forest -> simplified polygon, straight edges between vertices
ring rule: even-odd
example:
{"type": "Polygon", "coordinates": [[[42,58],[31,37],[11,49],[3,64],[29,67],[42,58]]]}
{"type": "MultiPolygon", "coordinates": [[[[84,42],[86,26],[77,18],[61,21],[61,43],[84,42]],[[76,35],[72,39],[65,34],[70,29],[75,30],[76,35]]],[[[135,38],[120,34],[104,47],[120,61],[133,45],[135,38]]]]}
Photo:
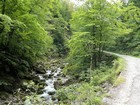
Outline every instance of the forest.
{"type": "Polygon", "coordinates": [[[108,96],[108,92],[111,87],[117,86],[123,82],[123,78],[117,78],[124,67],[125,61],[117,56],[111,54],[105,51],[136,56],[140,57],[140,0],[131,0],[127,1],[121,0],[75,0],[75,3],[71,0],[0,0],[0,105],[104,105],[102,101],[104,97],[108,96]]]}

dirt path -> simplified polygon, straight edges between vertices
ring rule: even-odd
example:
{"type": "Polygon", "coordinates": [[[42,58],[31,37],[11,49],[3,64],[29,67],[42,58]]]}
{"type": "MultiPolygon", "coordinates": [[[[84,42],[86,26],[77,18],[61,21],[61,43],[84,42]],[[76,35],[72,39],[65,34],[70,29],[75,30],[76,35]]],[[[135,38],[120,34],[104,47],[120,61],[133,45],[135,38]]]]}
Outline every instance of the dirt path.
{"type": "Polygon", "coordinates": [[[111,98],[105,98],[104,101],[108,105],[140,105],[140,59],[138,58],[133,57],[124,55],[114,54],[121,57],[125,59],[127,64],[125,70],[120,74],[125,77],[125,82],[119,86],[114,88],[109,92],[111,96],[111,98]]]}

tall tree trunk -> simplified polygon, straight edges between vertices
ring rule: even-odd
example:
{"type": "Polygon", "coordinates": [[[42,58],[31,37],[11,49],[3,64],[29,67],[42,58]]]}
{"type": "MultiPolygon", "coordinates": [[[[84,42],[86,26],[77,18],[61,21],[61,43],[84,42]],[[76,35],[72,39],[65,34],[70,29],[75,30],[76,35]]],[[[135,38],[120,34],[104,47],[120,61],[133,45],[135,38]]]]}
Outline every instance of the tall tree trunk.
{"type": "Polygon", "coordinates": [[[101,63],[101,44],[99,44],[99,51],[98,52],[99,56],[98,57],[99,63],[101,63]]]}
{"type": "Polygon", "coordinates": [[[99,39],[99,63],[101,63],[102,50],[102,27],[101,27],[99,39]]]}
{"type": "Polygon", "coordinates": [[[7,0],[2,0],[3,4],[2,2],[2,14],[6,14],[5,13],[6,1],[7,0]]]}
{"type": "Polygon", "coordinates": [[[94,66],[96,69],[97,65],[97,59],[96,50],[94,53],[94,66]]]}
{"type": "Polygon", "coordinates": [[[90,76],[90,80],[92,76],[93,63],[93,55],[91,55],[90,60],[90,72],[89,70],[90,76]]]}
{"type": "MultiPolygon", "coordinates": [[[[96,51],[96,47],[98,46],[94,45],[92,49],[94,50],[93,56],[94,64],[95,69],[97,66],[97,60],[96,51]]],[[[93,36],[96,36],[95,31],[96,33],[96,27],[94,25],[92,28],[93,32],[93,36]]]]}

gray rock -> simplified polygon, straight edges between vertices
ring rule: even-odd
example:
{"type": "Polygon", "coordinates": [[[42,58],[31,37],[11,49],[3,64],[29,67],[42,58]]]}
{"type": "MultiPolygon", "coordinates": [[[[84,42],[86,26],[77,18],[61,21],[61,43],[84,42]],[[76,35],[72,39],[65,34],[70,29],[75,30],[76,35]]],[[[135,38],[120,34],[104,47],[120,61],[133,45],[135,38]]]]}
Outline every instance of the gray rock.
{"type": "Polygon", "coordinates": [[[53,91],[48,91],[49,96],[50,95],[53,95],[57,92],[53,91]]]}

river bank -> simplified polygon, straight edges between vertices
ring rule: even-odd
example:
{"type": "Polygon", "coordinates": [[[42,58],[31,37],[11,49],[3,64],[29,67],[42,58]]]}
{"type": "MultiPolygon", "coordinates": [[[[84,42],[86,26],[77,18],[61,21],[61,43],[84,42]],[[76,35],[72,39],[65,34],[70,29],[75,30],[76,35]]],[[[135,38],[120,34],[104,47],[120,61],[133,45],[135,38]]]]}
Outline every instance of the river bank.
{"type": "Polygon", "coordinates": [[[36,104],[37,99],[39,101],[41,100],[42,102],[43,100],[42,105],[44,104],[45,105],[51,103],[57,103],[58,101],[56,94],[57,89],[60,88],[66,84],[70,79],[70,77],[63,74],[62,69],[65,67],[66,63],[61,59],[53,59],[48,62],[39,62],[35,65],[34,70],[35,68],[35,72],[31,73],[33,75],[27,79],[28,78],[23,79],[22,82],[22,87],[20,87],[17,89],[12,93],[4,92],[2,90],[0,97],[0,105],[15,105],[19,104],[19,105],[32,103],[36,104]]]}

